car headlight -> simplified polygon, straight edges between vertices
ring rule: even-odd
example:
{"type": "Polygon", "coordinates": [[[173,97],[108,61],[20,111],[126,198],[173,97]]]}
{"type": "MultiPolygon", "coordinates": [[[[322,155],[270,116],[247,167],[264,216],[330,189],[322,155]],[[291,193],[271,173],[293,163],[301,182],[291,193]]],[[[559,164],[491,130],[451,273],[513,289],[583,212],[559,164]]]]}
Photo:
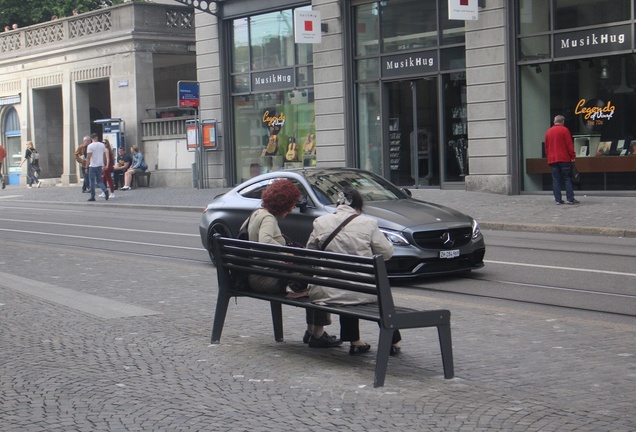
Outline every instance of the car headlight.
{"type": "Polygon", "coordinates": [[[384,235],[393,245],[402,246],[407,246],[410,244],[402,234],[398,232],[380,228],[380,230],[384,235]]]}
{"type": "Polygon", "coordinates": [[[472,238],[474,239],[478,238],[481,234],[481,233],[478,222],[474,219],[473,218],[472,225],[472,238]]]}

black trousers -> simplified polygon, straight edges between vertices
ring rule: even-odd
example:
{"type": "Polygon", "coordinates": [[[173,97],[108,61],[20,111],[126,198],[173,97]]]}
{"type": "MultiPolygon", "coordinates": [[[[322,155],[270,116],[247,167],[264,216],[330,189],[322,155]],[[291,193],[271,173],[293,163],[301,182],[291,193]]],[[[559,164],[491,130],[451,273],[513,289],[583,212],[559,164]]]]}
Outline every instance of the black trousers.
{"type": "MultiPolygon", "coordinates": [[[[340,337],[342,341],[355,341],[360,340],[359,323],[359,319],[344,315],[340,315],[340,324],[341,326],[340,337]]],[[[393,334],[392,342],[390,343],[395,344],[401,341],[401,335],[398,329],[393,334]]]]}
{"type": "Polygon", "coordinates": [[[330,313],[322,311],[316,310],[306,309],[306,323],[311,325],[320,326],[326,326],[331,324],[332,322],[330,313]]]}

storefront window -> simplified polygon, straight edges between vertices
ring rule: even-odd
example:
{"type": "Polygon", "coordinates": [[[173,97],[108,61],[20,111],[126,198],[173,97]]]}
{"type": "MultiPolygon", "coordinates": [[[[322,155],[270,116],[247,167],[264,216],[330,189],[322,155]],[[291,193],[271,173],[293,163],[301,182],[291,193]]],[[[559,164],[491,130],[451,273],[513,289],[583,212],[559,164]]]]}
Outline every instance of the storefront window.
{"type": "Polygon", "coordinates": [[[521,35],[528,35],[550,31],[550,0],[518,0],[519,20],[519,30],[521,35]]]}
{"type": "Polygon", "coordinates": [[[249,19],[250,36],[251,64],[251,70],[274,69],[294,64],[294,48],[293,13],[290,9],[257,16],[249,19]]]}
{"type": "Polygon", "coordinates": [[[359,155],[358,166],[362,168],[373,172],[379,175],[383,174],[382,162],[381,111],[380,85],[377,83],[359,84],[357,94],[358,103],[357,120],[357,132],[359,139],[359,155]]]}
{"type": "Polygon", "coordinates": [[[556,62],[534,66],[520,66],[522,106],[522,147],[524,158],[524,189],[528,191],[537,190],[551,191],[552,183],[543,146],[543,138],[554,116],[560,114],[566,117],[566,124],[573,136],[578,169],[581,173],[581,190],[636,190],[636,158],[632,157],[636,151],[636,126],[633,121],[632,114],[636,108],[636,62],[633,55],[618,55],[556,62]]]}
{"type": "Polygon", "coordinates": [[[444,162],[445,166],[445,181],[449,182],[454,181],[464,181],[464,177],[468,174],[468,135],[467,112],[466,87],[466,78],[465,73],[453,73],[443,75],[445,128],[446,146],[444,154],[445,158],[444,162]]]}
{"type": "Polygon", "coordinates": [[[355,6],[353,10],[356,59],[354,65],[356,84],[357,161],[360,167],[386,177],[400,186],[417,187],[439,186],[442,181],[461,182],[467,173],[467,164],[462,157],[467,154],[466,89],[465,76],[465,22],[448,19],[448,1],[392,0],[355,6]],[[440,130],[439,116],[444,116],[448,124],[447,130],[440,130]],[[440,97],[440,79],[443,75],[446,92],[440,97]],[[459,163],[456,155],[459,150],[459,163]]]}
{"type": "Polygon", "coordinates": [[[246,72],[250,70],[250,62],[248,25],[248,21],[247,17],[242,19],[233,20],[232,32],[233,48],[232,72],[246,72]]]}
{"type": "Polygon", "coordinates": [[[371,3],[373,4],[363,5],[355,9],[355,19],[354,26],[356,34],[356,55],[361,56],[370,55],[379,53],[379,34],[378,3],[371,3]]]}
{"type": "MultiPolygon", "coordinates": [[[[316,165],[317,143],[315,129],[313,59],[313,45],[308,43],[294,43],[293,9],[233,20],[231,24],[232,36],[232,102],[234,126],[232,137],[234,145],[236,181],[240,182],[261,173],[287,168],[316,165]]],[[[311,10],[310,6],[298,9],[311,10]]]]}
{"type": "Polygon", "coordinates": [[[523,189],[527,191],[549,191],[553,187],[543,143],[546,130],[551,126],[554,116],[563,115],[573,136],[578,169],[581,174],[581,190],[636,190],[636,159],[629,156],[635,153],[636,128],[630,114],[636,109],[636,61],[633,54],[622,54],[634,50],[633,29],[633,7],[636,2],[628,0],[600,0],[593,4],[569,0],[517,0],[520,35],[518,42],[519,63],[518,70],[521,101],[521,149],[523,157],[523,189]]]}
{"type": "Polygon", "coordinates": [[[631,18],[631,9],[630,0],[596,0],[592,3],[579,1],[565,0],[554,0],[555,6],[555,28],[556,30],[597,25],[628,20],[631,18]]]}
{"type": "Polygon", "coordinates": [[[437,46],[438,42],[437,25],[437,6],[436,2],[416,0],[393,0],[380,3],[380,22],[382,41],[382,49],[384,53],[406,50],[411,50],[437,46]]]}
{"type": "Polygon", "coordinates": [[[440,12],[439,10],[440,24],[442,31],[442,37],[441,44],[443,45],[465,43],[465,22],[462,20],[452,20],[448,19],[448,2],[442,1],[439,4],[440,12]]]}
{"type": "Polygon", "coordinates": [[[233,106],[235,123],[236,163],[238,181],[244,181],[258,174],[286,168],[295,168],[315,165],[316,155],[315,119],[313,90],[299,90],[272,92],[255,95],[237,96],[233,98],[233,106]]]}

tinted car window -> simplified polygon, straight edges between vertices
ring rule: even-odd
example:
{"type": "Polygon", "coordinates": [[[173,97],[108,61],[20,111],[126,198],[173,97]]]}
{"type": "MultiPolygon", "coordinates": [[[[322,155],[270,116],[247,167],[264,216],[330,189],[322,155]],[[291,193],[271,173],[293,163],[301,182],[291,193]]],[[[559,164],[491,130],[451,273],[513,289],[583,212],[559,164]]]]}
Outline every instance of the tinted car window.
{"type": "Polygon", "coordinates": [[[256,199],[260,200],[263,192],[267,186],[271,183],[272,180],[266,180],[249,185],[238,192],[242,196],[246,198],[256,199]]]}
{"type": "MultiPolygon", "coordinates": [[[[276,179],[269,179],[249,185],[241,190],[239,194],[245,198],[254,199],[260,200],[262,196],[263,191],[276,179]]],[[[294,184],[298,187],[301,192],[301,202],[304,199],[307,205],[312,206],[312,203],[307,194],[306,188],[300,183],[294,179],[288,179],[294,184]]]]}
{"type": "Polygon", "coordinates": [[[314,192],[322,203],[326,205],[335,205],[339,194],[344,188],[355,188],[360,192],[365,202],[393,200],[408,198],[400,189],[392,185],[381,178],[370,173],[361,172],[337,171],[332,172],[328,171],[309,172],[307,179],[311,185],[314,192]]]}

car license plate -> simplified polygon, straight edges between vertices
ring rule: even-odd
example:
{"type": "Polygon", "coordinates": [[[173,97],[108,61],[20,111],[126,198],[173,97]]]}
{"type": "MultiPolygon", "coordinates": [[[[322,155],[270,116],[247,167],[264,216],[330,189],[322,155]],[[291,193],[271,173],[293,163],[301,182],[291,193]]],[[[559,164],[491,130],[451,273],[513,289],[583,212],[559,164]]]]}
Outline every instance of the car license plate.
{"type": "Polygon", "coordinates": [[[445,259],[453,258],[458,257],[460,256],[460,252],[458,249],[456,250],[440,251],[440,258],[445,259]]]}

